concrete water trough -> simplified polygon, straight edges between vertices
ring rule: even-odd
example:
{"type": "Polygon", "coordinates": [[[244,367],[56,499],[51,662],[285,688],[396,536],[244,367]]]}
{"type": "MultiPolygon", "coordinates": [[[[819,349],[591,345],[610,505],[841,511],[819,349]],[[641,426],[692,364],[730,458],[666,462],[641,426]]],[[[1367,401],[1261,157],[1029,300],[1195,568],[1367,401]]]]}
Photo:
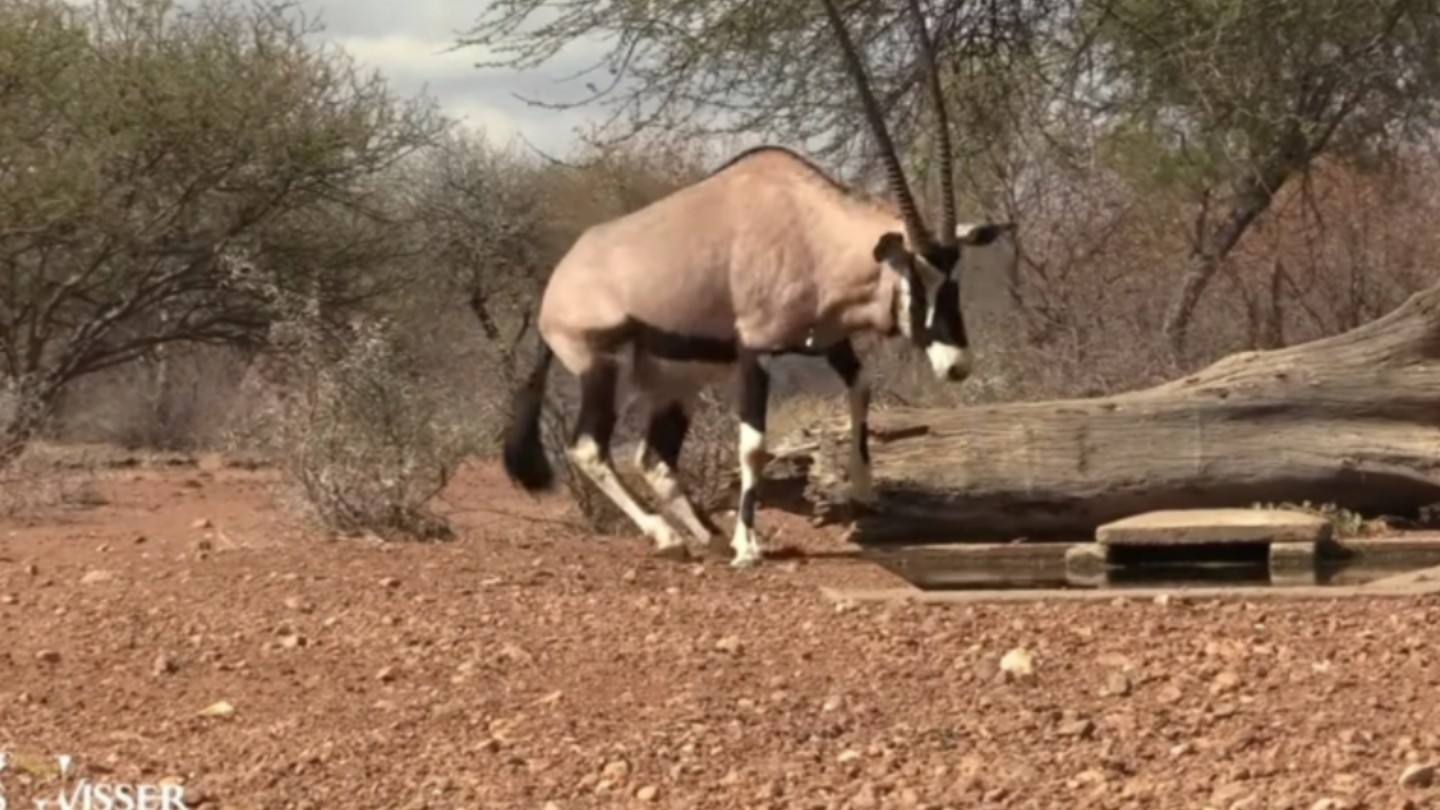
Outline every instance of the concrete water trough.
{"type": "Polygon", "coordinates": [[[1319,548],[1333,540],[1332,524],[1323,517],[1298,511],[1261,509],[1195,509],[1155,511],[1132,516],[1097,527],[1094,543],[1076,545],[1066,552],[1066,575],[1071,584],[1101,586],[1136,569],[1188,568],[1263,567],[1272,583],[1310,585],[1317,584],[1319,548]]]}
{"type": "Polygon", "coordinates": [[[1163,510],[1137,515],[1098,527],[1093,538],[1070,543],[938,543],[866,546],[861,555],[904,579],[916,593],[970,593],[969,598],[1096,594],[1189,591],[1212,593],[1254,594],[1259,591],[1298,595],[1306,591],[1340,595],[1345,588],[1373,592],[1372,585],[1407,590],[1440,589],[1440,575],[1422,569],[1440,568],[1440,533],[1358,538],[1336,538],[1331,521],[1305,512],[1267,509],[1163,510]]]}

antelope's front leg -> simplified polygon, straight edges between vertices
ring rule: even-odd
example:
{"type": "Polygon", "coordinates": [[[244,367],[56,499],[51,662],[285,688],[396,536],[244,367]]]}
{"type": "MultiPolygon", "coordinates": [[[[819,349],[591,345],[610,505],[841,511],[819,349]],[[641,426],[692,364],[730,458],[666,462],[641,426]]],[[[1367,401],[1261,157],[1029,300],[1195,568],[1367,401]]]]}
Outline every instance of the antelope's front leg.
{"type": "Polygon", "coordinates": [[[732,544],[734,555],[731,565],[735,567],[748,567],[759,563],[762,557],[754,526],[758,503],[758,485],[766,459],[765,434],[769,386],[769,373],[761,364],[759,353],[742,350],[739,357],[739,413],[740,417],[739,454],[741,484],[738,510],[732,544]]]}
{"type": "Polygon", "coordinates": [[[830,366],[845,383],[849,397],[851,438],[849,460],[849,493],[851,501],[866,506],[873,504],[874,498],[872,485],[868,441],[868,410],[870,403],[871,391],[868,376],[850,340],[846,339],[836,344],[827,351],[826,359],[830,366]]]}

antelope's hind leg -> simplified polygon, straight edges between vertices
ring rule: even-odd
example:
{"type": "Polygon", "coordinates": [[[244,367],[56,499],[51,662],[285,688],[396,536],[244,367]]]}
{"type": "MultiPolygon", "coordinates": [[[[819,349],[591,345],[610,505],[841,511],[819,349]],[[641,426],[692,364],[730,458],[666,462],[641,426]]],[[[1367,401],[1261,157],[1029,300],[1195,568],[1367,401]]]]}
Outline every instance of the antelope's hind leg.
{"type": "Polygon", "coordinates": [[[663,513],[675,520],[703,547],[708,547],[717,533],[715,527],[695,506],[678,477],[680,452],[690,427],[691,416],[684,400],[646,400],[646,432],[637,452],[637,464],[658,500],[663,513]]]}
{"type": "Polygon", "coordinates": [[[657,555],[671,558],[688,558],[689,551],[677,533],[661,515],[649,512],[639,504],[615,471],[611,457],[610,446],[617,420],[617,390],[619,370],[614,361],[607,359],[595,363],[580,375],[581,404],[568,454],[575,466],[588,478],[648,537],[654,541],[657,555]]]}

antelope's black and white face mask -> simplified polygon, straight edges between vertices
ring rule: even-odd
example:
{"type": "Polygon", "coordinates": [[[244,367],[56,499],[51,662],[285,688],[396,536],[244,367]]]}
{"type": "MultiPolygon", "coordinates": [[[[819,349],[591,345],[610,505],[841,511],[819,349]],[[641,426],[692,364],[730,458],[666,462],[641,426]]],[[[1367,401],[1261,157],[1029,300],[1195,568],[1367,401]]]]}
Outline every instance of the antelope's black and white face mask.
{"type": "Polygon", "coordinates": [[[937,246],[927,253],[909,251],[900,233],[887,233],[876,247],[876,257],[901,274],[897,306],[900,331],[916,346],[924,350],[937,380],[960,383],[971,374],[972,363],[960,292],[961,275],[1004,271],[1015,260],[1014,225],[1009,223],[960,224],[956,229],[957,243],[954,247],[937,246]]]}

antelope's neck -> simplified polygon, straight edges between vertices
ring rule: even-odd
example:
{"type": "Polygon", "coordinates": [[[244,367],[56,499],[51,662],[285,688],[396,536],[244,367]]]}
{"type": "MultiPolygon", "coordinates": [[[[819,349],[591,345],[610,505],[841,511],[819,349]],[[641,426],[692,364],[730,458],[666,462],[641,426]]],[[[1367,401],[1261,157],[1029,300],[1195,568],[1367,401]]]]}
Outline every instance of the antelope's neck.
{"type": "Polygon", "coordinates": [[[903,223],[897,218],[866,204],[858,203],[836,213],[827,235],[828,255],[818,268],[821,275],[821,313],[825,320],[839,322],[847,331],[870,330],[891,335],[898,326],[894,312],[903,292],[899,275],[877,260],[874,251],[882,236],[890,232],[904,233],[903,223]]]}

